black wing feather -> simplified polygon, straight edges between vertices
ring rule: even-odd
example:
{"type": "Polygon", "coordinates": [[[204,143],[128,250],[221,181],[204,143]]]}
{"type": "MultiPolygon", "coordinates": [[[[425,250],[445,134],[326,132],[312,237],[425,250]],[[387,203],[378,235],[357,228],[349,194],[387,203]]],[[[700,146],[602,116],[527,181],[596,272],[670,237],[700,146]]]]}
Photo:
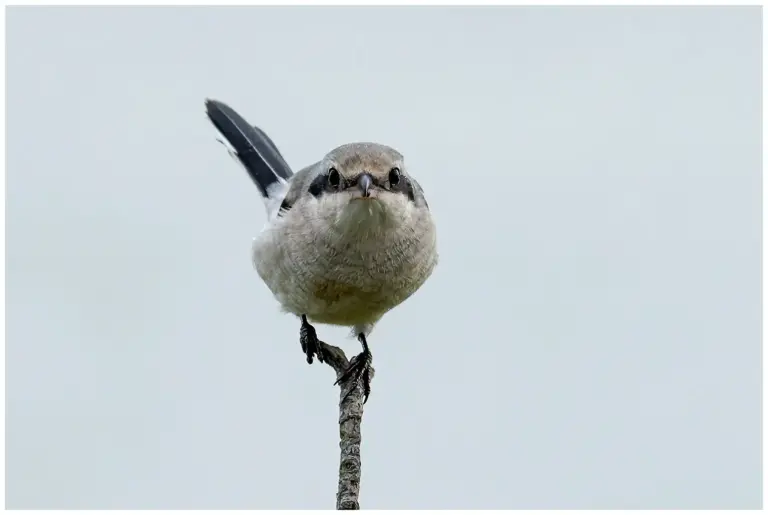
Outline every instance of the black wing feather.
{"type": "Polygon", "coordinates": [[[237,156],[264,197],[268,197],[267,190],[271,185],[281,180],[287,180],[294,174],[272,140],[260,129],[251,125],[231,107],[219,101],[207,99],[205,103],[207,116],[217,129],[235,150],[237,156]]]}

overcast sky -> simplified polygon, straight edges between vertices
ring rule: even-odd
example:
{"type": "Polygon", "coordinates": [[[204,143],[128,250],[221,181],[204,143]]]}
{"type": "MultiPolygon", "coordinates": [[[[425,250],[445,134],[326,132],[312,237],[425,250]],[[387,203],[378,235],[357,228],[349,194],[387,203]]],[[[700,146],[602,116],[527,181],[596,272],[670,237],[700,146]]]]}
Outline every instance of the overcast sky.
{"type": "MultiPolygon", "coordinates": [[[[10,8],[7,12],[7,502],[9,508],[334,508],[338,468],[338,393],[330,367],[306,364],[299,342],[299,321],[280,309],[250,264],[250,243],[266,221],[258,190],[220,144],[204,113],[204,98],[222,99],[269,133],[295,170],[349,141],[377,141],[398,148],[424,188],[438,225],[440,265],[421,291],[384,318],[369,338],[377,373],[363,423],[362,508],[760,508],[761,498],[760,204],[761,200],[761,35],[760,8],[195,8],[10,8]]],[[[345,328],[317,326],[320,337],[357,354],[359,347],[345,328]]]]}

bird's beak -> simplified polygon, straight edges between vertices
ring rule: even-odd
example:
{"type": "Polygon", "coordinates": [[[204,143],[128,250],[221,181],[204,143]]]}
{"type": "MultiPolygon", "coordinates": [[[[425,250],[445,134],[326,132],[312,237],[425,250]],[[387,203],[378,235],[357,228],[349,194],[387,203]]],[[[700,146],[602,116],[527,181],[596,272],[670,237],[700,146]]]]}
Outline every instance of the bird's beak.
{"type": "Polygon", "coordinates": [[[360,189],[364,198],[370,197],[370,192],[373,182],[371,175],[367,173],[364,173],[359,176],[358,181],[358,186],[360,189]]]}

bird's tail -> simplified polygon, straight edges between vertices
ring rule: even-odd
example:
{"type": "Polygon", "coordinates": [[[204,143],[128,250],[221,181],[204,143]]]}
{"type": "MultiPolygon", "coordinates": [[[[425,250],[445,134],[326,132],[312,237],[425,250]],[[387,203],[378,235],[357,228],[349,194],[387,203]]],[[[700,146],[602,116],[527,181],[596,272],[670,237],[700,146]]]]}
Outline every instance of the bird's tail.
{"type": "Polygon", "coordinates": [[[284,183],[292,176],[293,172],[271,139],[260,129],[251,125],[233,109],[224,103],[215,100],[207,99],[205,103],[207,116],[219,132],[229,143],[229,151],[243,166],[264,197],[269,198],[270,192],[276,186],[284,183]]]}

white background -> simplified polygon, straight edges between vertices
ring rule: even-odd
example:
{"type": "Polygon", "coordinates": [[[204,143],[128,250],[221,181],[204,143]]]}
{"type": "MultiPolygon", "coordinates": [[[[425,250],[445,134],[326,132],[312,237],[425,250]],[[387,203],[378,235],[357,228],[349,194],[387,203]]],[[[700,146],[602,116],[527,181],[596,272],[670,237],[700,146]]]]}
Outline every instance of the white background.
{"type": "MultiPolygon", "coordinates": [[[[257,189],[225,152],[204,114],[204,97],[223,100],[270,134],[294,168],[299,169],[343,142],[373,140],[398,148],[421,183],[439,224],[440,267],[419,293],[385,317],[370,338],[377,373],[363,423],[363,508],[759,508],[761,500],[760,423],[760,8],[198,8],[10,8],[7,13],[7,500],[9,508],[333,508],[338,462],[337,390],[329,367],[306,364],[298,341],[299,321],[282,313],[250,264],[250,243],[266,219],[257,189]]],[[[344,329],[318,326],[319,335],[355,354],[360,348],[344,329]]]]}

